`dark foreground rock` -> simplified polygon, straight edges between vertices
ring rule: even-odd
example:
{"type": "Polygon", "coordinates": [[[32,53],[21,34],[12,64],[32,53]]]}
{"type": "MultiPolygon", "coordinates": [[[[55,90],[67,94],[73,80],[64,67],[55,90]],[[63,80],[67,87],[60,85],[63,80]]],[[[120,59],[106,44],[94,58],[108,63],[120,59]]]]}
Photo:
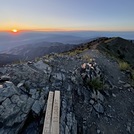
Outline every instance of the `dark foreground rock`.
{"type": "MultiPolygon", "coordinates": [[[[1,81],[0,84],[0,134],[41,134],[42,132],[48,94],[49,91],[61,90],[61,94],[60,134],[87,134],[89,133],[93,134],[110,133],[108,134],[116,133],[120,133],[125,134],[134,132],[134,124],[133,115],[134,111],[133,106],[133,93],[127,90],[124,90],[117,93],[119,89],[114,86],[111,86],[110,82],[107,81],[106,77],[102,77],[102,71],[98,64],[92,65],[78,56],[71,57],[67,55],[61,55],[55,54],[52,56],[47,56],[35,62],[21,64],[17,65],[13,65],[1,68],[0,70],[4,70],[1,76],[9,76],[11,79],[5,79],[9,81],[1,81]],[[87,84],[90,80],[95,78],[105,78],[103,82],[105,89],[101,90],[102,89],[96,90],[94,87],[87,84]],[[128,101],[121,99],[124,98],[129,95],[128,101]],[[88,65],[83,71],[84,64],[88,65]]],[[[131,91],[133,90],[131,86],[131,91]]]]}

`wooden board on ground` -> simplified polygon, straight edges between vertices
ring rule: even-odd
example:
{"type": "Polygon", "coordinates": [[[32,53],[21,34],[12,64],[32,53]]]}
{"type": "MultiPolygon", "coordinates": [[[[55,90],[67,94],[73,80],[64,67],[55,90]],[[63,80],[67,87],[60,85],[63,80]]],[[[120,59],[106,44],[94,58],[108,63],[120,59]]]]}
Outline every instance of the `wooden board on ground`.
{"type": "Polygon", "coordinates": [[[52,119],[52,123],[51,130],[52,134],[59,134],[59,125],[60,111],[60,91],[55,91],[54,101],[53,106],[52,119]]]}
{"type": "Polygon", "coordinates": [[[44,123],[43,132],[42,134],[51,134],[51,127],[52,113],[53,99],[54,93],[51,91],[50,90],[47,102],[47,106],[46,111],[44,123]]]}

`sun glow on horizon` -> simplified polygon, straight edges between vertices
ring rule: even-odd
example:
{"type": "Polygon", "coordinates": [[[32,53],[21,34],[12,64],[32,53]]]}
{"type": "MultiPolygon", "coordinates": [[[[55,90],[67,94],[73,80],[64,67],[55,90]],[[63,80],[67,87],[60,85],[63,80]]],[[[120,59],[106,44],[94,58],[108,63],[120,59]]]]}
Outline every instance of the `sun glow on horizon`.
{"type": "Polygon", "coordinates": [[[13,34],[14,33],[17,33],[19,31],[16,29],[12,29],[13,34]]]}

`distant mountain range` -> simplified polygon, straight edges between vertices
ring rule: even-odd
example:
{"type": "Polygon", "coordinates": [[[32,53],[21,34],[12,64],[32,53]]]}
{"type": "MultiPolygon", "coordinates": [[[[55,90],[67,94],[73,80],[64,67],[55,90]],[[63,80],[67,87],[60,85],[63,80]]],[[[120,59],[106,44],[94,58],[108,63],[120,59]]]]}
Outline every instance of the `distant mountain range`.
{"type": "Polygon", "coordinates": [[[23,31],[16,34],[14,34],[6,32],[0,32],[0,51],[6,50],[15,47],[23,45],[35,43],[42,42],[59,42],[65,44],[79,44],[84,42],[88,42],[89,40],[90,39],[102,37],[119,37],[117,36],[127,39],[134,40],[134,32],[115,32],[97,31],[85,31],[67,32],[23,32],[23,31]]]}
{"type": "Polygon", "coordinates": [[[53,43],[47,42],[38,42],[40,43],[35,43],[31,44],[23,45],[16,47],[13,48],[2,52],[5,54],[16,55],[20,56],[22,60],[31,60],[37,57],[40,57],[47,54],[54,52],[54,53],[58,53],[62,52],[67,51],[77,46],[75,45],[65,44],[54,42],[53,43]]]}
{"type": "MultiPolygon", "coordinates": [[[[58,53],[70,50],[74,48],[79,44],[83,44],[89,42],[97,40],[102,36],[107,34],[107,37],[114,35],[122,34],[120,35],[122,36],[126,36],[126,38],[133,39],[134,39],[134,32],[108,32],[100,32],[89,31],[85,32],[21,32],[17,34],[13,34],[4,32],[0,32],[0,65],[6,64],[9,63],[9,64],[20,60],[32,60],[36,58],[36,57],[40,57],[42,56],[53,52],[58,53]]],[[[123,41],[122,42],[118,39],[116,42],[116,44],[112,43],[113,44],[113,47],[112,45],[108,46],[109,45],[110,43],[104,47],[109,47],[112,52],[116,51],[116,47],[119,49],[120,48],[122,48],[122,46],[120,46],[120,43],[123,43],[130,44],[126,42],[130,42],[130,41],[121,39],[119,39],[123,41]],[[115,45],[119,44],[117,45],[119,46],[115,46],[115,45]]],[[[118,49],[118,53],[120,53],[120,49],[119,51],[118,49]]],[[[131,40],[131,42],[132,43],[134,40],[131,40]]],[[[124,47],[125,50],[127,53],[128,49],[127,51],[124,47]]],[[[102,43],[102,47],[104,48],[103,45],[102,43]]]]}
{"type": "Polygon", "coordinates": [[[42,42],[59,42],[65,44],[77,44],[82,43],[88,40],[89,38],[82,37],[78,36],[60,34],[56,33],[57,34],[51,33],[52,34],[46,33],[35,32],[29,33],[30,32],[22,33],[24,32],[20,33],[13,35],[15,34],[4,33],[0,33],[0,51],[1,51],[13,48],[18,46],[30,44],[34,44],[42,42]]]}
{"type": "Polygon", "coordinates": [[[0,62],[1,65],[9,63],[9,64],[14,62],[22,60],[23,61],[32,60],[36,58],[36,57],[40,57],[53,52],[56,53],[67,51],[73,48],[78,44],[86,42],[88,42],[93,39],[90,39],[86,38],[77,36],[67,35],[56,33],[51,33],[33,32],[32,33],[26,32],[25,33],[21,32],[23,33],[14,34],[4,33],[0,33],[0,58],[3,58],[0,62]]]}

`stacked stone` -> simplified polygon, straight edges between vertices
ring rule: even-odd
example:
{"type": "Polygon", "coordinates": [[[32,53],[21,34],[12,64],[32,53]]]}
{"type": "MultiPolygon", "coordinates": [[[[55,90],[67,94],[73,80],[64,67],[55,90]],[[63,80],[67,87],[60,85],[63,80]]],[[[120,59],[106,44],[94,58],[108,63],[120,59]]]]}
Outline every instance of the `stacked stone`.
{"type": "Polygon", "coordinates": [[[82,78],[84,83],[86,83],[93,80],[93,79],[97,78],[101,78],[101,71],[99,67],[97,65],[95,61],[93,61],[89,63],[83,63],[81,66],[80,74],[82,78]]]}

